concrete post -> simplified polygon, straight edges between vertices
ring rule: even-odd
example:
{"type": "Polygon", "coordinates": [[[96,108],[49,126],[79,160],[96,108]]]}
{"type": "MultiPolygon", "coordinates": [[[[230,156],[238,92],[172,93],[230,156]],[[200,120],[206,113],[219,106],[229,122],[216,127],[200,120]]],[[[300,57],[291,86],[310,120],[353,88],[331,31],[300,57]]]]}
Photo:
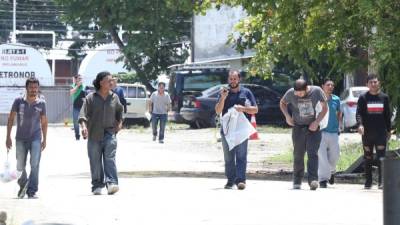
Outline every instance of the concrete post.
{"type": "Polygon", "coordinates": [[[383,215],[384,225],[395,225],[399,224],[400,218],[400,159],[386,158],[382,160],[383,172],[383,215]]]}

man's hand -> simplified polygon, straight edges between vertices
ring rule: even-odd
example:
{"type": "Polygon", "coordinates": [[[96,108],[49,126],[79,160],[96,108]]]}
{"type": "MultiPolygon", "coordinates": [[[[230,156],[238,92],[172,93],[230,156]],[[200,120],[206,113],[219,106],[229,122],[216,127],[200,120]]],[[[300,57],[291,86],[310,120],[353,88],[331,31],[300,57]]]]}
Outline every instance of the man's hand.
{"type": "Polygon", "coordinates": [[[286,116],[286,121],[289,126],[294,126],[294,121],[292,117],[290,116],[286,116]]]}
{"type": "Polygon", "coordinates": [[[11,137],[7,137],[6,142],[6,147],[7,151],[9,149],[11,149],[12,145],[12,141],[11,137]]]}
{"type": "Polygon", "coordinates": [[[46,147],[46,140],[43,140],[41,144],[41,151],[43,151],[46,147]]]}
{"type": "Polygon", "coordinates": [[[320,123],[318,123],[316,121],[312,122],[309,126],[309,130],[312,131],[317,131],[319,124],[320,123]]]}
{"type": "Polygon", "coordinates": [[[246,108],[244,106],[240,105],[234,105],[234,108],[239,112],[245,112],[246,108]]]}
{"type": "Polygon", "coordinates": [[[391,138],[392,133],[389,131],[387,133],[387,140],[388,142],[391,138]]]}
{"type": "Polygon", "coordinates": [[[115,133],[118,133],[122,128],[122,122],[118,122],[116,128],[115,129],[115,133]]]}
{"type": "Polygon", "coordinates": [[[359,126],[358,128],[358,132],[360,135],[364,135],[364,127],[363,126],[359,126]]]}
{"type": "Polygon", "coordinates": [[[222,88],[220,92],[221,97],[224,101],[228,95],[229,92],[228,89],[224,88],[222,88]]]}
{"type": "Polygon", "coordinates": [[[82,135],[83,139],[87,139],[88,135],[88,131],[86,126],[83,126],[82,129],[82,135]]]}

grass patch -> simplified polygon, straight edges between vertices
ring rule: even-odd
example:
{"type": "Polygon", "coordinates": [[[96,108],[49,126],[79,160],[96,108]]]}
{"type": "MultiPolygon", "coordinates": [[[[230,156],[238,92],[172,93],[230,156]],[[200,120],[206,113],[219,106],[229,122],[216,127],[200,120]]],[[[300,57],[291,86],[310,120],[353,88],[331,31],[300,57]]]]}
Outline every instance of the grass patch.
{"type": "Polygon", "coordinates": [[[290,134],[292,129],[289,127],[278,126],[272,125],[258,125],[257,127],[257,131],[260,133],[275,133],[290,134]]]}
{"type": "MultiPolygon", "coordinates": [[[[341,154],[338,162],[336,168],[337,171],[344,171],[361,156],[363,155],[362,145],[358,143],[351,143],[353,144],[348,144],[342,145],[340,150],[341,154]]],[[[266,160],[274,164],[282,164],[290,166],[293,164],[293,150],[289,150],[281,154],[276,155],[271,157],[266,160]]],[[[389,149],[391,150],[395,150],[400,148],[400,141],[396,140],[390,140],[389,143],[389,149]]],[[[305,162],[307,159],[307,154],[305,157],[305,162]]]]}

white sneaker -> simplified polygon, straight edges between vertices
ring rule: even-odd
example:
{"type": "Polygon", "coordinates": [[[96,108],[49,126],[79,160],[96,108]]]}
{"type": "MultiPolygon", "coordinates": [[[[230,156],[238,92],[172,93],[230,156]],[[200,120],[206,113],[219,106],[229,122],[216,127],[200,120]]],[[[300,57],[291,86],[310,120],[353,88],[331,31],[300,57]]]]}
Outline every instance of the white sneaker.
{"type": "Polygon", "coordinates": [[[109,184],[107,188],[109,196],[110,195],[112,195],[119,191],[119,186],[115,184],[109,184]]]}
{"type": "Polygon", "coordinates": [[[101,195],[102,193],[102,188],[98,187],[100,188],[96,188],[92,193],[95,195],[101,195]]]}

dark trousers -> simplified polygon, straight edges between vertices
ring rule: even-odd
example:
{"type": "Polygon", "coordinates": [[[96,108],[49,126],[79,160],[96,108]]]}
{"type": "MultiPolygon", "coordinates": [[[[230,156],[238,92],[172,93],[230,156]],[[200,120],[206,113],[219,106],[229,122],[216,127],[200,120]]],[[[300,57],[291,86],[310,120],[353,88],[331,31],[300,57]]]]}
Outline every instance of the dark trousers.
{"type": "Polygon", "coordinates": [[[372,168],[373,164],[376,164],[378,168],[378,183],[381,184],[382,182],[381,159],[385,157],[386,152],[387,140],[387,133],[383,131],[384,132],[372,133],[365,132],[362,138],[364,154],[365,164],[365,171],[366,179],[367,183],[372,184],[372,168]],[[374,148],[376,152],[376,156],[374,159],[374,148]]]}
{"type": "Polygon", "coordinates": [[[318,180],[318,150],[320,145],[321,139],[321,131],[318,130],[314,132],[309,130],[307,126],[301,126],[295,125],[292,130],[292,139],[294,148],[293,157],[294,155],[293,176],[293,180],[294,184],[301,184],[302,180],[304,176],[304,160],[305,152],[307,152],[308,160],[307,164],[308,182],[310,183],[311,181],[318,180]]]}

